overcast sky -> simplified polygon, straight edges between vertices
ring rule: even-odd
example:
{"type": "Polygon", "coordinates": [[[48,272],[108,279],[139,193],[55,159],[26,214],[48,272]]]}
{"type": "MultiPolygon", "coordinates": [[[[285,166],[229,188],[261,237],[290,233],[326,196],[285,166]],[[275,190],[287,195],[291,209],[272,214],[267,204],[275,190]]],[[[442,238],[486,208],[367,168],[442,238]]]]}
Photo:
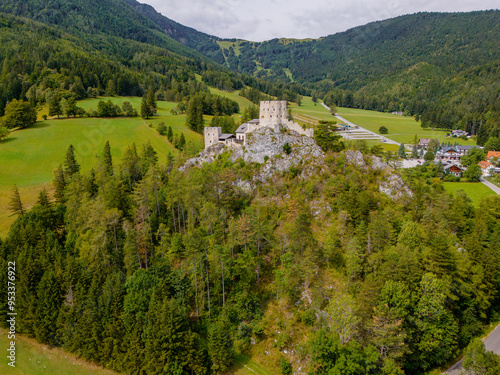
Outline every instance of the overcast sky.
{"type": "Polygon", "coordinates": [[[499,9],[499,0],[352,0],[210,0],[138,0],[139,2],[150,4],[159,12],[165,16],[186,26],[192,27],[200,31],[223,38],[239,38],[254,41],[268,40],[279,37],[298,38],[316,38],[340,32],[356,26],[363,25],[372,21],[387,19],[401,15],[424,11],[460,12],[465,11],[493,9],[499,9]]]}

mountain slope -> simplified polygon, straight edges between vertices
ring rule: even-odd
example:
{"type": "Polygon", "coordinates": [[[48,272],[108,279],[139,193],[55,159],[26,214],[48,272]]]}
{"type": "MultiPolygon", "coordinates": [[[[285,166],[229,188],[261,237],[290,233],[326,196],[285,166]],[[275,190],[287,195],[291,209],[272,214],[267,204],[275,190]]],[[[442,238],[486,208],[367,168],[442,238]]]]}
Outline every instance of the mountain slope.
{"type": "Polygon", "coordinates": [[[146,4],[142,4],[135,0],[123,0],[127,3],[139,13],[143,15],[151,21],[162,30],[167,35],[181,43],[203,54],[217,62],[222,63],[224,62],[224,57],[220,48],[216,42],[222,39],[196,30],[193,28],[182,25],[166,17],[159,13],[151,6],[146,4]]]}
{"type": "Polygon", "coordinates": [[[275,39],[260,43],[236,42],[233,48],[238,46],[239,54],[230,60],[231,69],[239,70],[245,63],[254,62],[276,75],[277,70],[289,69],[296,81],[312,83],[325,80],[343,88],[356,89],[370,81],[377,80],[389,73],[399,72],[419,62],[423,61],[456,71],[469,67],[487,63],[500,57],[498,42],[500,38],[500,11],[488,11],[465,13],[421,13],[375,22],[316,40],[302,41],[275,39]]]}
{"type": "Polygon", "coordinates": [[[136,11],[122,0],[101,0],[98,7],[94,2],[85,0],[48,0],[44,1],[34,0],[23,1],[13,0],[3,0],[0,4],[0,12],[8,13],[32,19],[45,24],[60,27],[70,33],[86,39],[98,40],[97,35],[101,33],[157,46],[188,57],[201,58],[201,55],[169,37],[157,26],[151,21],[136,11]]]}

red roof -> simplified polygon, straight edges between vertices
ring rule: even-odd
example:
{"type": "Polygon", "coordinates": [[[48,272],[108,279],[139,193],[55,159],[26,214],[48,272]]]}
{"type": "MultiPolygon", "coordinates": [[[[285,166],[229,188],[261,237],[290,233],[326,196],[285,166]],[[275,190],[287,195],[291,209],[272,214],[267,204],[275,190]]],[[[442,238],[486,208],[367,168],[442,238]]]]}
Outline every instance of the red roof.
{"type": "Polygon", "coordinates": [[[488,160],[492,158],[499,158],[500,156],[500,151],[488,151],[487,158],[488,160]]]}
{"type": "Polygon", "coordinates": [[[481,161],[477,164],[483,169],[485,169],[493,165],[490,162],[486,161],[481,161]]]}

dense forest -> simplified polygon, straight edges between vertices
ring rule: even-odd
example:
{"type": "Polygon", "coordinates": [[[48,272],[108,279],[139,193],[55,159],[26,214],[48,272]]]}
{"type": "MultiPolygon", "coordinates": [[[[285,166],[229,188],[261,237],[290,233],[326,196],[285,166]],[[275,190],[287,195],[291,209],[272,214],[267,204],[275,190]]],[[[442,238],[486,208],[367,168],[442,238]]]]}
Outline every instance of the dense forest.
{"type": "MultiPolygon", "coordinates": [[[[56,345],[115,370],[133,374],[175,373],[180,374],[222,373],[233,363],[235,353],[247,353],[254,343],[268,342],[276,367],[286,374],[300,366],[305,373],[396,374],[419,374],[453,359],[498,313],[500,280],[500,199],[496,196],[484,200],[477,209],[463,193],[454,197],[444,191],[435,166],[422,166],[403,174],[411,193],[390,198],[378,189],[383,177],[376,158],[357,156],[351,151],[330,154],[313,162],[296,163],[289,171],[272,174],[264,183],[253,178],[265,165],[238,160],[232,163],[225,152],[215,162],[181,172],[176,167],[182,160],[170,158],[167,165],[158,165],[155,151],[148,145],[130,147],[120,161],[112,158],[108,144],[92,172],[81,175],[73,147],[69,148],[65,160],[54,173],[55,202],[42,191],[38,204],[26,213],[16,190],[12,193],[11,210],[19,216],[0,246],[1,268],[14,261],[18,270],[16,309],[20,317],[17,330],[48,344],[56,345]]],[[[5,288],[0,291],[2,301],[7,301],[5,288]]],[[[7,273],[0,273],[4,285],[7,273]]],[[[4,315],[8,306],[0,305],[4,315]]]]}

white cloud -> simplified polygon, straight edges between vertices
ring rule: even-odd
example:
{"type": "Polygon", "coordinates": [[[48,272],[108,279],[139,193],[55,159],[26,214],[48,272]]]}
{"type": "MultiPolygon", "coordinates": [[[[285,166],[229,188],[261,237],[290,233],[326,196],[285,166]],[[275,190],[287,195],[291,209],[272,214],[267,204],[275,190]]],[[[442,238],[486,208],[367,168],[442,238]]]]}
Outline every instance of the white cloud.
{"type": "Polygon", "coordinates": [[[303,38],[325,36],[374,21],[422,11],[440,11],[453,12],[492,9],[498,9],[498,0],[455,0],[455,2],[430,0],[331,0],[255,0],[251,1],[237,0],[214,0],[209,3],[202,0],[138,0],[153,6],[156,10],[172,20],[206,33],[225,38],[239,38],[256,41],[267,40],[278,37],[303,38]]]}

